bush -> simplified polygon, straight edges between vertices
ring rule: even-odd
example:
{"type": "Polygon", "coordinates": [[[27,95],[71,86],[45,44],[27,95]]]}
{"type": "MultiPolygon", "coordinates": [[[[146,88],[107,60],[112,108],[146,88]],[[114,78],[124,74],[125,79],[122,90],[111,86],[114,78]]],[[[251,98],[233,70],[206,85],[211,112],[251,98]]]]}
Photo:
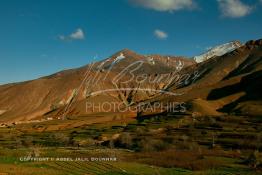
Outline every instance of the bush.
{"type": "Polygon", "coordinates": [[[63,133],[55,133],[50,136],[52,140],[53,139],[57,144],[57,145],[61,145],[66,146],[70,144],[71,142],[71,138],[66,135],[63,133]]]}
{"type": "MultiPolygon", "coordinates": [[[[132,148],[133,144],[133,138],[130,133],[126,132],[122,133],[119,137],[120,138],[117,138],[114,142],[114,146],[125,148],[129,149],[132,148]]],[[[112,143],[111,142],[110,147],[112,147],[112,143]]]]}
{"type": "Polygon", "coordinates": [[[170,145],[162,140],[159,140],[147,138],[141,140],[139,145],[140,151],[150,152],[155,151],[161,151],[166,150],[169,146],[170,145]]]}
{"type": "Polygon", "coordinates": [[[30,136],[26,137],[26,138],[22,140],[22,145],[26,147],[29,147],[33,145],[33,137],[30,136]]]}
{"type": "Polygon", "coordinates": [[[258,154],[260,153],[257,151],[253,151],[255,152],[252,152],[246,160],[245,163],[246,163],[253,168],[258,168],[256,167],[260,165],[259,156],[258,154]]]}

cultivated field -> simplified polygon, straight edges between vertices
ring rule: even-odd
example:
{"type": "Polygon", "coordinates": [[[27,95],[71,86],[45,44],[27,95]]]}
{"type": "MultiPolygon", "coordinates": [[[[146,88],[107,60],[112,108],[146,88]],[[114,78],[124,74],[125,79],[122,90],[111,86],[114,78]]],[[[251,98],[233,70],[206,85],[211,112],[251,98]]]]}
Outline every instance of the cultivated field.
{"type": "Polygon", "coordinates": [[[112,117],[111,121],[96,123],[85,122],[86,116],[76,118],[70,117],[70,123],[75,123],[75,125],[69,126],[65,125],[69,120],[55,120],[38,123],[29,123],[0,128],[0,157],[0,174],[41,174],[46,175],[61,174],[72,174],[81,175],[88,174],[92,175],[115,174],[130,175],[134,174],[141,175],[155,175],[182,174],[262,174],[261,164],[262,156],[259,152],[262,148],[262,127],[260,118],[240,116],[200,117],[194,118],[190,116],[155,116],[150,118],[126,120],[120,117],[112,117]],[[53,158],[65,158],[52,161],[21,161],[20,157],[27,157],[42,158],[46,157],[53,158]],[[116,161],[107,161],[97,159],[104,157],[116,158],[116,161]],[[57,126],[67,126],[63,127],[59,130],[49,129],[52,128],[57,128],[57,126]],[[80,160],[74,160],[77,158],[84,158],[80,160]]]}

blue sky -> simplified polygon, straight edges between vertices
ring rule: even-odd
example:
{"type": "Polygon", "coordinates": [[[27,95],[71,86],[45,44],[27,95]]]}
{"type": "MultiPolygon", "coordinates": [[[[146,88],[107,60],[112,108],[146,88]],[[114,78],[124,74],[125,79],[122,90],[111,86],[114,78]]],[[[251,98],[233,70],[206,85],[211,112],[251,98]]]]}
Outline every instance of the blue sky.
{"type": "Polygon", "coordinates": [[[0,0],[0,59],[1,63],[0,72],[0,84],[33,79],[65,69],[78,67],[90,63],[96,55],[96,60],[100,60],[107,57],[124,48],[128,48],[142,54],[148,54],[157,53],[166,55],[185,56],[190,57],[204,52],[206,48],[234,40],[239,40],[243,42],[252,39],[262,38],[262,0],[142,0],[49,0],[0,0]]]}

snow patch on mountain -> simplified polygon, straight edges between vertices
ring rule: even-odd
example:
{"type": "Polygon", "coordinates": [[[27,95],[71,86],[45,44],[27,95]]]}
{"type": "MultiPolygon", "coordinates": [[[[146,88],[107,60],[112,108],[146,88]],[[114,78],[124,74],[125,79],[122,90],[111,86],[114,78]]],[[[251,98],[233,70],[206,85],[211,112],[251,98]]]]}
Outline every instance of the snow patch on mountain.
{"type": "Polygon", "coordinates": [[[122,51],[118,56],[114,57],[116,58],[111,57],[102,62],[98,67],[98,70],[103,71],[105,67],[108,67],[110,71],[113,67],[113,66],[122,60],[126,58],[126,57],[122,51]],[[107,62],[109,62],[109,65],[106,65],[107,62]]]}
{"type": "Polygon", "coordinates": [[[205,53],[198,56],[195,56],[193,59],[198,63],[205,61],[213,57],[220,56],[221,56],[234,50],[242,46],[242,44],[238,41],[233,41],[231,42],[214,47],[210,49],[205,53]]]}
{"type": "Polygon", "coordinates": [[[155,62],[153,57],[147,57],[146,60],[149,64],[154,65],[155,65],[155,62]]]}
{"type": "Polygon", "coordinates": [[[121,54],[115,58],[113,62],[113,64],[115,64],[125,58],[124,54],[123,53],[119,53],[121,54]]]}

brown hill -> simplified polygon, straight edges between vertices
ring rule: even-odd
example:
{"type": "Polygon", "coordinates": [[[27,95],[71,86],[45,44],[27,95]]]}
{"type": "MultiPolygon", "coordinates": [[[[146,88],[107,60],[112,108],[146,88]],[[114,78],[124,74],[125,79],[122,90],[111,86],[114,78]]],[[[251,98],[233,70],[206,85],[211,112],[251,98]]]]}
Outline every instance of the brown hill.
{"type": "Polygon", "coordinates": [[[0,86],[0,123],[34,120],[37,119],[41,119],[45,116],[59,118],[63,117],[62,115],[69,113],[71,115],[84,115],[92,111],[86,111],[85,103],[88,102],[97,103],[105,101],[128,104],[139,100],[146,99],[155,94],[154,92],[132,90],[138,87],[142,88],[159,89],[161,84],[156,83],[138,82],[134,79],[130,79],[135,75],[144,74],[148,76],[156,76],[159,74],[175,71],[178,64],[183,64],[183,66],[188,66],[193,64],[196,62],[180,57],[173,57],[154,55],[149,56],[141,55],[129,50],[125,49],[100,62],[90,64],[80,68],[76,69],[62,71],[49,76],[43,77],[32,81],[17,83],[0,86]],[[136,63],[128,69],[127,73],[120,73],[132,63],[136,63]],[[126,81],[129,83],[122,83],[126,81]],[[106,91],[110,89],[113,91],[106,91]],[[132,71],[132,74],[128,73],[132,71]]]}
{"type": "Polygon", "coordinates": [[[230,113],[234,113],[238,115],[258,116],[262,116],[261,100],[262,95],[260,89],[261,85],[262,57],[262,40],[248,42],[243,46],[231,52],[219,57],[215,57],[198,64],[192,60],[181,57],[177,57],[154,55],[141,55],[127,49],[121,51],[102,61],[90,64],[77,69],[67,70],[31,81],[4,85],[0,87],[0,123],[60,118],[60,119],[73,117],[95,115],[110,116],[128,116],[135,117],[137,113],[140,116],[161,113],[168,113],[167,109],[158,109],[153,112],[136,107],[145,106],[149,106],[158,103],[166,104],[171,102],[184,103],[188,110],[182,112],[183,114],[214,115],[224,115],[230,113]],[[118,108],[111,108],[103,114],[97,106],[104,102],[118,104],[118,108]],[[87,108],[87,104],[92,104],[97,108],[87,108]],[[123,109],[128,109],[120,114],[123,109]]]}
{"type": "MultiPolygon", "coordinates": [[[[192,65],[187,67],[180,72],[179,71],[180,81],[174,80],[165,90],[183,94],[178,96],[163,95],[147,101],[148,103],[152,103],[160,101],[171,102],[184,102],[190,104],[196,99],[201,99],[219,105],[215,109],[218,111],[228,113],[235,113],[239,115],[246,115],[250,116],[254,115],[258,116],[262,116],[261,109],[261,104],[262,94],[260,89],[262,76],[261,74],[262,66],[262,40],[255,41],[249,41],[243,46],[235,50],[220,57],[213,58],[201,63],[192,65]]],[[[210,115],[208,113],[203,112],[203,115],[210,115]]],[[[213,105],[206,105],[207,109],[213,105]]]]}

